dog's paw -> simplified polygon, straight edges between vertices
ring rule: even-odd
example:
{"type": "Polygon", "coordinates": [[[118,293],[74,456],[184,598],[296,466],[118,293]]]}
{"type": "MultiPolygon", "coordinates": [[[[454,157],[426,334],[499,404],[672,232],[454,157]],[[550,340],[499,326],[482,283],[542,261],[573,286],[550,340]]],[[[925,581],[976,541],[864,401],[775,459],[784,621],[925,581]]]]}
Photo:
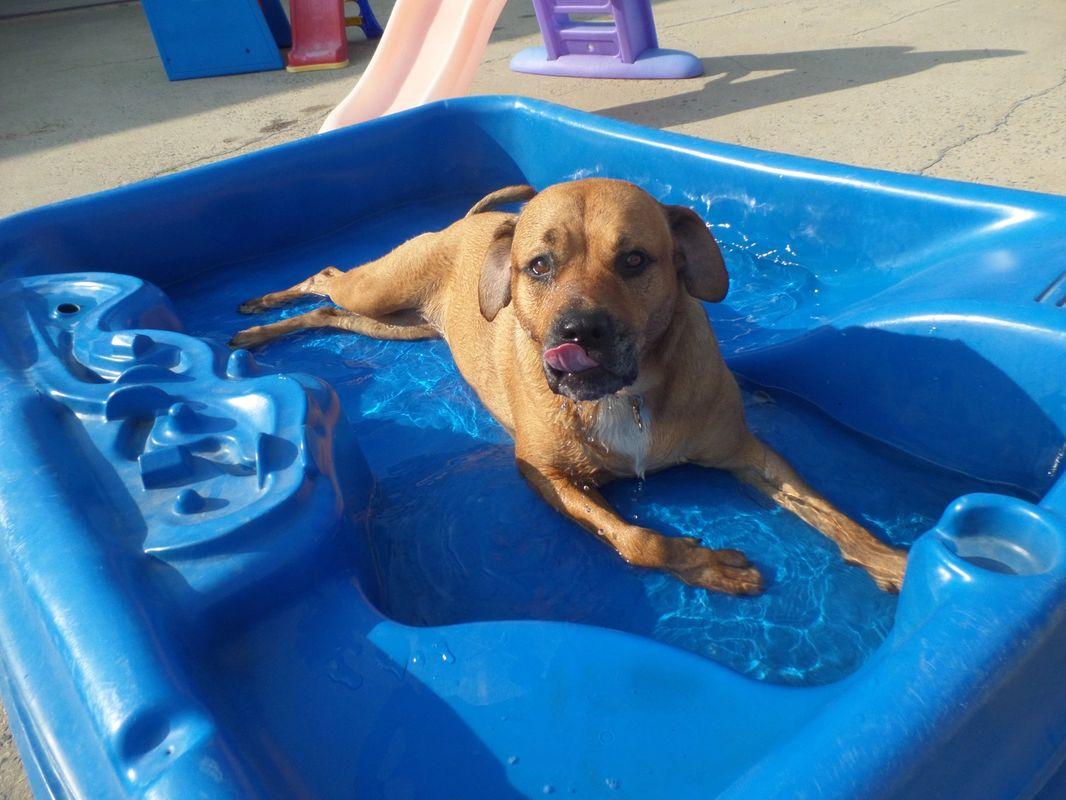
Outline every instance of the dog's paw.
{"type": "Polygon", "coordinates": [[[742,552],[733,549],[713,550],[703,547],[697,539],[690,537],[675,539],[670,560],[669,571],[685,583],[713,591],[737,595],[758,595],[764,591],[762,576],[742,552]]]}
{"type": "Polygon", "coordinates": [[[228,343],[229,347],[235,349],[245,349],[254,347],[266,341],[271,337],[263,333],[263,326],[255,326],[240,331],[231,338],[228,343]]]}
{"type": "Polygon", "coordinates": [[[895,594],[900,592],[902,586],[907,563],[908,555],[906,551],[888,548],[886,552],[863,564],[864,568],[882,591],[895,594]]]}
{"type": "Polygon", "coordinates": [[[901,589],[906,568],[908,555],[907,551],[890,547],[877,541],[870,546],[850,547],[842,551],[845,561],[863,568],[882,591],[897,594],[901,589]]]}
{"type": "Polygon", "coordinates": [[[248,315],[260,313],[267,310],[268,306],[264,303],[263,303],[261,298],[255,298],[242,303],[237,309],[239,313],[248,315]]]}

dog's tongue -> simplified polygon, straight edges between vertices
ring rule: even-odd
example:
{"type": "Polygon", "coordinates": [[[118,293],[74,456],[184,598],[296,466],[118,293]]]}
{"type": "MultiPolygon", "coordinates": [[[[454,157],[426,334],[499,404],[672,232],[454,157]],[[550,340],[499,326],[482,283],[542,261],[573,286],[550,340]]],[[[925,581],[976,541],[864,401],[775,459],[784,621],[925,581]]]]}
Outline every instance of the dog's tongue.
{"type": "Polygon", "coordinates": [[[574,343],[565,343],[547,350],[544,354],[544,359],[551,368],[561,372],[574,373],[579,372],[599,366],[598,362],[591,358],[582,346],[574,343]]]}

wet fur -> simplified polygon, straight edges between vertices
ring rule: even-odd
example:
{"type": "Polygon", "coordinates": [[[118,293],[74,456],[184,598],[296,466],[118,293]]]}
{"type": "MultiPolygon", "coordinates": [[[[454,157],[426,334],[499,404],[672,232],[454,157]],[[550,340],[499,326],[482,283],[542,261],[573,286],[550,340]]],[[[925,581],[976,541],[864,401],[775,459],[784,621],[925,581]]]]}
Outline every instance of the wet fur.
{"type": "MultiPolygon", "coordinates": [[[[533,488],[553,507],[612,546],[630,564],[665,570],[691,584],[722,592],[753,594],[762,590],[761,575],[738,550],[708,550],[693,538],[670,537],[622,520],[596,488],[612,479],[689,463],[727,470],[831,537],[848,561],[863,566],[883,590],[899,590],[907,555],[882,543],[813,490],[786,462],[747,430],[738,386],[722,358],[701,301],[714,302],[723,298],[729,281],[718,247],[701,219],[688,208],[661,205],[637,187],[618,181],[591,179],[553,186],[537,194],[529,187],[506,187],[481,200],[467,216],[443,230],[417,237],[375,261],[347,272],[330,267],[289,289],[251,300],[240,309],[249,314],[311,294],[327,295],[339,308],[326,308],[238,333],[231,344],[247,348],[301,328],[333,327],[387,339],[445,338],[459,369],[491,413],[515,439],[517,467],[533,488]],[[543,354],[561,316],[577,307],[607,310],[632,353],[608,349],[601,358],[635,358],[638,369],[615,394],[583,403],[553,392],[543,354]],[[637,245],[650,255],[654,266],[635,276],[619,276],[617,252],[637,245]],[[550,280],[533,280],[526,267],[537,253],[548,251],[558,265],[550,280]],[[495,206],[529,199],[521,214],[500,213],[495,206]],[[642,404],[639,426],[632,410],[633,397],[642,404]]],[[[571,378],[587,396],[600,391],[577,372],[571,378]]]]}

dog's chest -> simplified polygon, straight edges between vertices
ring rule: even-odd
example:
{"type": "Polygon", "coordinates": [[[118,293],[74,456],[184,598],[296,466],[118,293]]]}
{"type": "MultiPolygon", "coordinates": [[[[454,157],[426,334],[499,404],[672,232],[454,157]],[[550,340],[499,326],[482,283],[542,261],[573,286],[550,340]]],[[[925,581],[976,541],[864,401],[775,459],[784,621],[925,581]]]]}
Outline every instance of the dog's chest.
{"type": "Polygon", "coordinates": [[[615,472],[622,470],[643,477],[646,470],[651,443],[651,417],[640,398],[620,397],[607,397],[597,403],[588,428],[589,443],[601,456],[608,468],[615,472]]]}

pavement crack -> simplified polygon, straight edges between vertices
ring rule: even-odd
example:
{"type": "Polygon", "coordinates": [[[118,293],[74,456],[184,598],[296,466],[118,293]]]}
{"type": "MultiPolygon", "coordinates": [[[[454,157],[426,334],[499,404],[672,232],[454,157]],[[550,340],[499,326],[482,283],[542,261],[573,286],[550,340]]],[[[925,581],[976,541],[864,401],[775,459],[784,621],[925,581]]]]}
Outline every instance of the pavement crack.
{"type": "Polygon", "coordinates": [[[974,133],[957,142],[943,148],[931,162],[918,170],[918,174],[925,174],[931,169],[940,163],[948,154],[977,140],[994,134],[1007,125],[1012,115],[1026,103],[1044,96],[1066,85],[1066,72],[1057,83],[1042,90],[1030,94],[1015,101],[999,119],[988,129],[974,133]]]}
{"type": "Polygon", "coordinates": [[[945,6],[960,2],[960,0],[944,0],[946,1],[928,7],[916,10],[881,24],[860,30],[850,34],[851,37],[890,26],[907,18],[924,13],[945,6]]]}

